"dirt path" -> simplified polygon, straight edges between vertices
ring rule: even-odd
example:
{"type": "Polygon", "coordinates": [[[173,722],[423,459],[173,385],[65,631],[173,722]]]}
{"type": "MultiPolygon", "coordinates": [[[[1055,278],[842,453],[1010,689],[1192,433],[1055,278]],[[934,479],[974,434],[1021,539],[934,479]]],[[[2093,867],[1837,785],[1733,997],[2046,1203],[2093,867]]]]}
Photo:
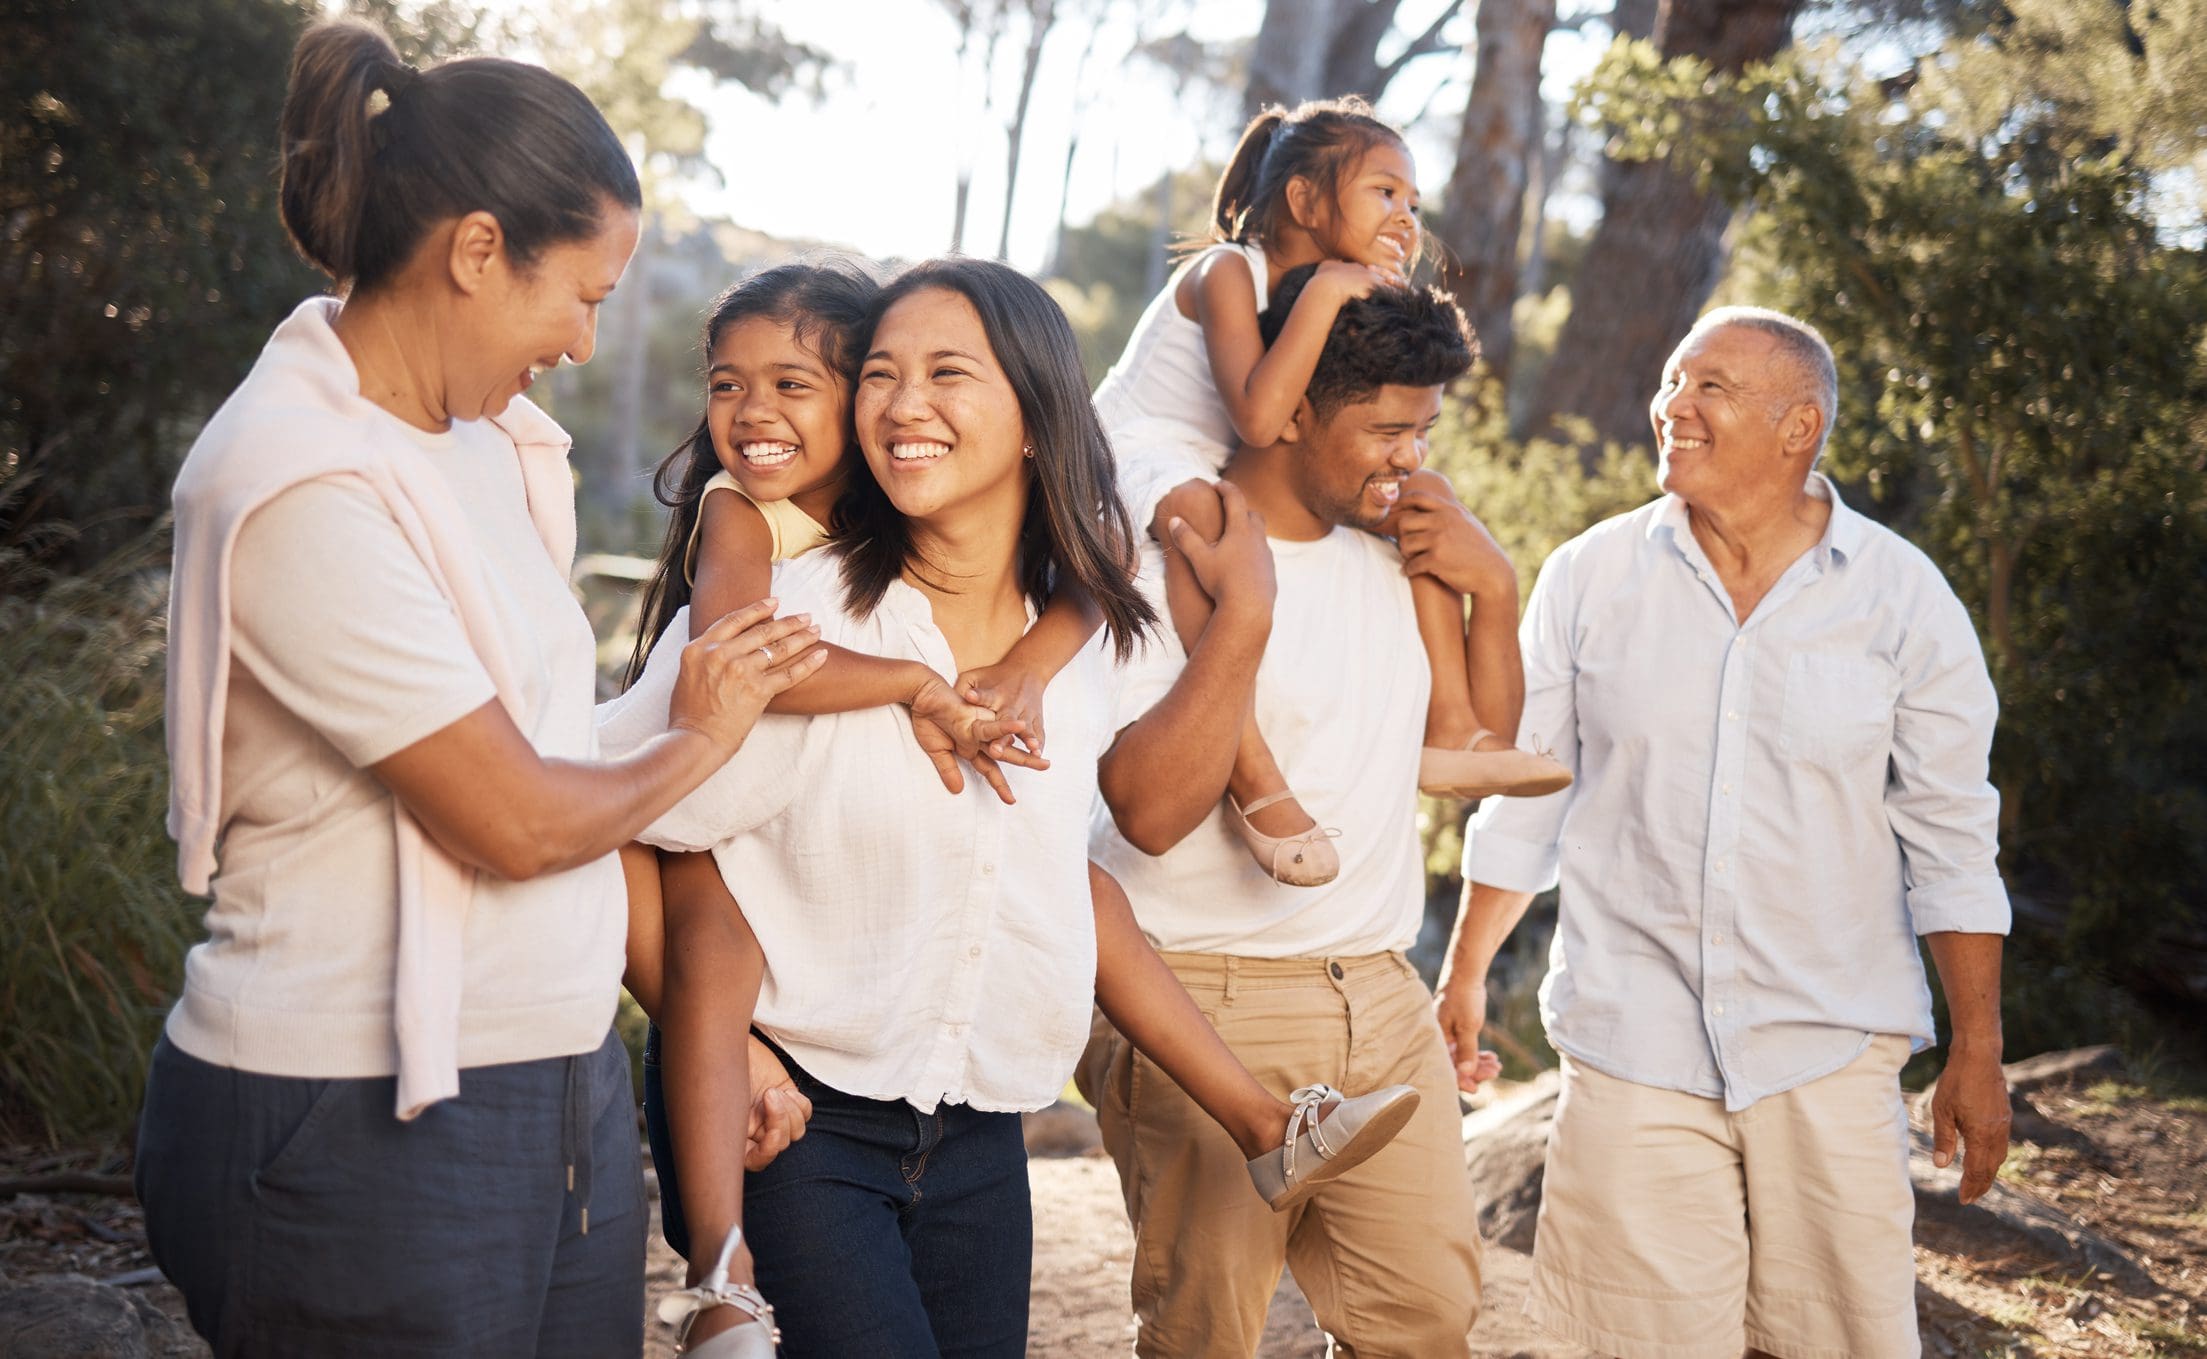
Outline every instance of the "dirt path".
{"type": "MultiPolygon", "coordinates": [[[[1121,1359],[1131,1353],[1134,1327],[1126,1290],[1133,1246],[1115,1173],[1109,1161],[1098,1156],[1042,1157],[1030,1162],[1035,1205],[1035,1254],[1028,1351],[1034,1359],[1121,1359]]],[[[1475,1353],[1484,1356],[1524,1356],[1528,1359],[1577,1359],[1586,1352],[1548,1340],[1518,1313],[1529,1260],[1515,1253],[1489,1247],[1485,1259],[1487,1275],[1483,1314],[1474,1335],[1475,1353]]],[[[1292,1279],[1283,1277],[1257,1359],[1320,1359],[1326,1348],[1292,1279]]],[[[646,1284],[652,1301],[678,1285],[680,1263],[654,1234],[646,1284]]],[[[646,1359],[673,1359],[672,1338],[668,1328],[650,1323],[646,1359]]]]}

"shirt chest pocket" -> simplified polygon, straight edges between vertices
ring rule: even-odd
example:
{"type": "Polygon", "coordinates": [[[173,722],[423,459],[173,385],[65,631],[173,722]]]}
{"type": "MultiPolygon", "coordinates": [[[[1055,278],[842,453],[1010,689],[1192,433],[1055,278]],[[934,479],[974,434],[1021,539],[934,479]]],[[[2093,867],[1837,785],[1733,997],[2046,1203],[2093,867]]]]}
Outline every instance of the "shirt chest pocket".
{"type": "Polygon", "coordinates": [[[1785,676],[1780,729],[1780,750],[1790,758],[1816,763],[1852,763],[1873,756],[1882,758],[1890,752],[1895,686],[1890,669],[1874,660],[1803,653],[1790,658],[1785,676]]]}

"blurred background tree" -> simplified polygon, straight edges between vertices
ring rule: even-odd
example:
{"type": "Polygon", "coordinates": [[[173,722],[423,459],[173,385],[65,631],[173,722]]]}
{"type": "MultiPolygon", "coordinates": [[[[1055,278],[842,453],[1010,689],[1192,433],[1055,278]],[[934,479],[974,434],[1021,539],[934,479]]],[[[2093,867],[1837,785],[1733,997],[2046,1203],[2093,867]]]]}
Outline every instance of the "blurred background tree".
{"type": "Polygon", "coordinates": [[[166,508],[167,488],[183,447],[236,381],[277,320],[313,287],[314,275],[293,256],[275,213],[274,135],[290,50],[309,17],[307,5],[286,0],[20,0],[0,14],[0,215],[0,544],[63,563],[87,565],[148,527],[166,508]]]}

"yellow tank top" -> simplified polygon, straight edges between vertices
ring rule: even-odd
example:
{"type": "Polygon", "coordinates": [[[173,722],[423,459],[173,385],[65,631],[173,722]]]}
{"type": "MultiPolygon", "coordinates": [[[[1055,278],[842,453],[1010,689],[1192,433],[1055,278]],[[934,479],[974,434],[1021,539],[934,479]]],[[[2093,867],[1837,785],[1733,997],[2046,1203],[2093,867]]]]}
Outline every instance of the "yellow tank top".
{"type": "MultiPolygon", "coordinates": [[[[770,531],[772,561],[779,562],[800,556],[818,546],[828,537],[828,530],[790,500],[758,502],[750,498],[731,474],[723,470],[710,479],[701,493],[700,500],[717,490],[726,489],[742,497],[762,514],[770,531]]],[[[703,519],[701,513],[686,548],[684,564],[685,580],[694,585],[694,567],[703,519]]]]}

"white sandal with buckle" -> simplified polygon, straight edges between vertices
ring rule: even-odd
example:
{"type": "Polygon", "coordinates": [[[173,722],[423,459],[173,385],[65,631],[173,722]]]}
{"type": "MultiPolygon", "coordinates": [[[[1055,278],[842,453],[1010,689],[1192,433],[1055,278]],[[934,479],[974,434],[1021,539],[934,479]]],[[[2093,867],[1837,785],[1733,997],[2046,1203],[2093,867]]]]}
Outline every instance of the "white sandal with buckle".
{"type": "Polygon", "coordinates": [[[1286,1127],[1283,1146],[1246,1162],[1255,1187],[1275,1211],[1284,1211],[1308,1198],[1318,1187],[1357,1166],[1389,1143],[1421,1104],[1418,1089],[1408,1085],[1393,1085],[1351,1099],[1323,1083],[1296,1089],[1290,1098],[1295,1107],[1286,1127]],[[1320,1110],[1330,1101],[1338,1102],[1321,1121],[1320,1110]]]}
{"type": "Polygon", "coordinates": [[[773,1309],[754,1286],[728,1281],[727,1267],[742,1237],[740,1224],[730,1230],[712,1269],[702,1283],[661,1298],[657,1311],[662,1323],[682,1327],[681,1353],[694,1359],[772,1359],[781,1335],[773,1323],[773,1309]],[[687,1344],[688,1328],[703,1311],[722,1305],[734,1306],[751,1319],[694,1346],[687,1344]]]}

